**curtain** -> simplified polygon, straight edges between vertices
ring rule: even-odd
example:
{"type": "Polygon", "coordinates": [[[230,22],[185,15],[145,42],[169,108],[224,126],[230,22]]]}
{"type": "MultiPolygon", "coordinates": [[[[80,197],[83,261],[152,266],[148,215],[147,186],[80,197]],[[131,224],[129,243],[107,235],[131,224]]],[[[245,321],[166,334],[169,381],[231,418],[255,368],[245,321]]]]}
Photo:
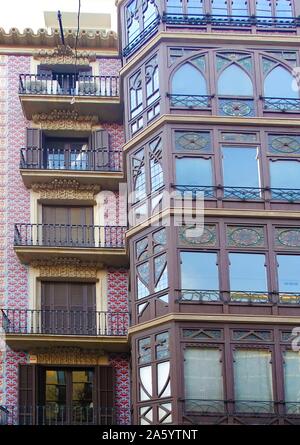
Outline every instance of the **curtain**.
{"type": "Polygon", "coordinates": [[[285,397],[286,407],[287,413],[300,414],[300,356],[298,352],[290,351],[286,351],[284,354],[284,379],[285,397]]]}
{"type": "Polygon", "coordinates": [[[186,410],[190,411],[211,412],[221,412],[224,408],[223,381],[221,357],[221,350],[214,348],[196,348],[186,348],[184,354],[184,371],[186,410]]]}
{"type": "Polygon", "coordinates": [[[271,354],[268,350],[245,349],[235,350],[234,359],[234,385],[236,405],[236,411],[241,412],[266,413],[273,412],[273,398],[272,375],[271,354]]]}

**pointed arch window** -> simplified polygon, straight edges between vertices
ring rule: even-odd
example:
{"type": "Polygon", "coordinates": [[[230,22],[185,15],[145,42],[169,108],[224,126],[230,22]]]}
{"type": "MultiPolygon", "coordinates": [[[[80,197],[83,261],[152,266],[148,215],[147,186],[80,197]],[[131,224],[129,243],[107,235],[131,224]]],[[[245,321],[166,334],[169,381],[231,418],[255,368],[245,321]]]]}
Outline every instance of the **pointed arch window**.
{"type": "Polygon", "coordinates": [[[173,77],[172,82],[172,94],[181,95],[207,95],[207,88],[206,81],[202,73],[195,67],[189,63],[185,63],[176,71],[173,77]]]}
{"type": "Polygon", "coordinates": [[[134,41],[139,40],[140,34],[149,27],[158,19],[159,15],[158,10],[156,4],[156,0],[133,0],[129,2],[126,8],[125,15],[127,35],[127,43],[131,45],[134,41]]]}
{"type": "Polygon", "coordinates": [[[265,79],[264,86],[264,97],[273,97],[290,99],[299,97],[299,93],[293,88],[293,84],[294,78],[292,74],[282,66],[278,65],[270,71],[267,75],[265,79]]]}
{"type": "Polygon", "coordinates": [[[235,64],[231,64],[221,72],[218,82],[218,94],[224,96],[240,96],[253,97],[253,86],[251,78],[249,76],[242,68],[235,64]]]}

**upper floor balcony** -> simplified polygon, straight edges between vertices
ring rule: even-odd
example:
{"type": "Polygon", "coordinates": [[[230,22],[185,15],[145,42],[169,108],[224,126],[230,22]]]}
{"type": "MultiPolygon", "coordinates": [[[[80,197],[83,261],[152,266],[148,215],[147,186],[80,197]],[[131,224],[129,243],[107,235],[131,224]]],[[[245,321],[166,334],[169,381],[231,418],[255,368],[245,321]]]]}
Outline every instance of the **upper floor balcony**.
{"type": "Polygon", "coordinates": [[[294,0],[264,0],[260,1],[252,0],[237,1],[215,0],[167,0],[157,1],[149,0],[145,2],[139,1],[133,3],[129,1],[125,3],[123,17],[124,22],[123,41],[123,55],[126,59],[131,56],[154,35],[159,31],[222,33],[226,32],[259,35],[281,34],[288,35],[300,35],[300,22],[299,17],[300,11],[298,2],[294,0]]]}
{"type": "Polygon", "coordinates": [[[85,260],[100,261],[108,265],[121,266],[127,264],[127,259],[124,240],[126,227],[120,226],[103,226],[87,224],[49,224],[45,223],[35,224],[22,224],[15,224],[14,248],[21,261],[27,264],[36,259],[47,259],[60,256],[67,257],[80,258],[85,260]]]}
{"type": "Polygon", "coordinates": [[[57,344],[75,346],[79,342],[92,343],[96,345],[101,343],[101,346],[110,350],[119,351],[126,350],[127,338],[127,332],[129,325],[129,312],[114,312],[90,310],[79,307],[77,310],[73,309],[41,309],[37,310],[29,309],[2,309],[2,327],[5,333],[7,344],[14,348],[21,348],[41,346],[47,347],[49,343],[49,338],[54,337],[57,344]]]}
{"type": "Polygon", "coordinates": [[[41,130],[37,128],[27,128],[27,138],[26,147],[22,148],[20,154],[20,171],[24,182],[27,187],[40,182],[44,184],[55,179],[76,179],[79,183],[84,184],[99,185],[107,190],[113,190],[118,188],[118,184],[123,178],[123,158],[121,150],[113,147],[110,137],[110,133],[104,129],[86,132],[80,131],[71,134],[67,131],[65,132],[41,130]]]}
{"type": "Polygon", "coordinates": [[[105,76],[81,75],[58,73],[44,74],[41,73],[37,74],[21,74],[19,80],[19,95],[24,113],[27,119],[31,119],[34,114],[49,112],[56,110],[71,110],[74,103],[79,112],[84,115],[91,114],[101,117],[101,121],[114,122],[120,122],[122,119],[122,109],[120,99],[119,80],[119,76],[105,76]]]}

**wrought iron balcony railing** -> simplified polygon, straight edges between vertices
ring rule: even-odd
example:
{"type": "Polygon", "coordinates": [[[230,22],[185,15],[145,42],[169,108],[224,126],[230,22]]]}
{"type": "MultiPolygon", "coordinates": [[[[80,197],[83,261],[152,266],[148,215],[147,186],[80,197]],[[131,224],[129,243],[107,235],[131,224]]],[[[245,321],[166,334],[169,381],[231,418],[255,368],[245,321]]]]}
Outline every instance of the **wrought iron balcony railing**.
{"type": "Polygon", "coordinates": [[[126,227],[122,226],[108,226],[86,225],[51,224],[33,224],[22,223],[15,224],[14,241],[14,246],[32,246],[55,247],[69,247],[102,248],[124,248],[124,240],[126,227]]]}
{"type": "Polygon", "coordinates": [[[244,400],[225,400],[203,399],[187,399],[182,400],[184,413],[187,414],[193,414],[201,416],[228,415],[229,416],[239,415],[252,416],[263,416],[294,415],[300,415],[300,402],[268,401],[244,400]]]}
{"type": "Polygon", "coordinates": [[[177,291],[179,296],[177,300],[180,303],[207,303],[211,302],[232,303],[245,303],[249,305],[254,304],[269,304],[267,303],[285,305],[300,305],[300,292],[290,293],[292,292],[282,292],[246,291],[238,291],[234,290],[230,291],[195,289],[182,289],[177,291]]]}
{"type": "Polygon", "coordinates": [[[209,95],[193,95],[175,94],[171,94],[167,93],[167,96],[170,100],[170,106],[173,107],[178,107],[183,108],[181,107],[192,109],[196,108],[197,109],[210,109],[211,107],[211,99],[215,96],[209,95]]]}
{"type": "Polygon", "coordinates": [[[262,28],[271,28],[288,29],[300,27],[300,17],[276,17],[256,16],[238,15],[204,14],[180,14],[164,12],[162,18],[162,22],[171,25],[200,26],[198,27],[210,25],[214,27],[227,28],[233,28],[250,27],[254,26],[262,28]]]}
{"type": "Polygon", "coordinates": [[[58,74],[54,75],[32,74],[21,74],[19,78],[19,93],[29,95],[59,95],[105,97],[119,97],[119,76],[81,76],[77,77],[71,74],[58,74]]]}
{"type": "Polygon", "coordinates": [[[37,405],[35,406],[25,405],[18,406],[12,405],[0,407],[0,425],[124,425],[128,423],[128,412],[123,408],[110,408],[94,406],[91,402],[85,406],[69,406],[54,403],[54,404],[37,405]]]}
{"type": "Polygon", "coordinates": [[[126,57],[132,53],[144,44],[155,32],[158,28],[160,21],[161,23],[161,18],[158,14],[151,22],[148,26],[144,28],[144,30],[136,35],[128,44],[123,50],[123,56],[126,57]]]}
{"type": "Polygon", "coordinates": [[[300,98],[292,98],[270,97],[262,97],[265,112],[266,111],[283,112],[290,112],[299,113],[300,111],[300,98]]]}
{"type": "Polygon", "coordinates": [[[7,334],[20,334],[24,335],[35,334],[55,335],[100,336],[126,336],[129,324],[129,312],[110,312],[90,310],[59,310],[61,309],[54,310],[42,309],[38,310],[26,309],[1,309],[3,331],[7,334]]]}
{"type": "Polygon", "coordinates": [[[122,171],[122,151],[117,151],[105,150],[101,149],[95,150],[85,150],[87,151],[72,149],[46,148],[21,148],[20,167],[22,169],[33,169],[56,170],[94,171],[117,172],[122,171]]]}
{"type": "Polygon", "coordinates": [[[225,187],[221,185],[215,186],[192,185],[172,184],[172,187],[179,192],[182,197],[186,196],[187,197],[191,196],[194,199],[199,198],[203,192],[203,194],[205,199],[215,199],[248,201],[253,200],[262,200],[287,201],[291,203],[300,201],[300,189],[278,188],[260,187],[262,188],[252,187],[225,187]],[[266,193],[268,193],[268,197],[266,197],[266,193]]]}

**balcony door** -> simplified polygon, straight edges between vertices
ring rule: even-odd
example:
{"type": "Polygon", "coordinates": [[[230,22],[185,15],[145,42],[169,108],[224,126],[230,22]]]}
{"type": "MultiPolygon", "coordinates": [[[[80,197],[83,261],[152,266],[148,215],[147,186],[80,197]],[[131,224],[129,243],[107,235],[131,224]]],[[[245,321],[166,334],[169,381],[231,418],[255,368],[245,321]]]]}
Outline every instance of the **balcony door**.
{"type": "Polygon", "coordinates": [[[92,158],[89,149],[88,139],[77,139],[47,138],[45,139],[44,162],[45,169],[58,170],[92,170],[92,158]]]}
{"type": "MultiPolygon", "coordinates": [[[[18,416],[20,425],[58,425],[81,424],[112,425],[116,420],[114,413],[115,391],[115,374],[113,366],[63,366],[56,364],[50,366],[28,364],[19,366],[19,385],[18,416]]],[[[70,355],[71,364],[73,355],[70,355]]]]}
{"type": "Polygon", "coordinates": [[[59,246],[86,247],[94,245],[93,208],[92,206],[85,206],[81,207],[77,206],[48,206],[44,205],[42,211],[43,233],[43,245],[54,246],[59,246]]]}
{"type": "Polygon", "coordinates": [[[87,368],[70,369],[68,368],[50,368],[44,370],[44,376],[45,382],[40,391],[45,398],[45,404],[38,417],[48,425],[63,424],[92,424],[94,416],[94,401],[95,397],[94,392],[94,370],[87,368]]]}
{"type": "Polygon", "coordinates": [[[61,335],[96,335],[96,307],[95,284],[91,283],[63,282],[46,282],[42,282],[41,293],[41,329],[42,333],[61,335]]]}

